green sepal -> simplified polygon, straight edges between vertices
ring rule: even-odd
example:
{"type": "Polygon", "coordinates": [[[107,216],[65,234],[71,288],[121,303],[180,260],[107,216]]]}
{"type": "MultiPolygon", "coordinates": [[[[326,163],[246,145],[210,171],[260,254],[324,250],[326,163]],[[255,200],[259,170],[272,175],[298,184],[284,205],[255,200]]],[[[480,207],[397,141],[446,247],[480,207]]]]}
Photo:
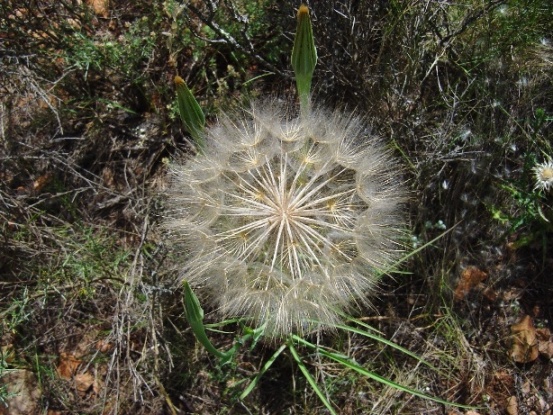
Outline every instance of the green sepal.
{"type": "Polygon", "coordinates": [[[304,3],[299,7],[297,17],[298,21],[291,61],[295,76],[302,114],[308,114],[310,105],[310,92],[312,79],[317,60],[317,55],[314,40],[312,27],[308,8],[304,3]]]}
{"type": "Polygon", "coordinates": [[[174,81],[177,95],[178,111],[181,119],[187,131],[189,132],[198,148],[202,149],[204,144],[203,133],[205,125],[205,117],[203,111],[184,80],[184,79],[179,76],[175,76],[174,81]]]}

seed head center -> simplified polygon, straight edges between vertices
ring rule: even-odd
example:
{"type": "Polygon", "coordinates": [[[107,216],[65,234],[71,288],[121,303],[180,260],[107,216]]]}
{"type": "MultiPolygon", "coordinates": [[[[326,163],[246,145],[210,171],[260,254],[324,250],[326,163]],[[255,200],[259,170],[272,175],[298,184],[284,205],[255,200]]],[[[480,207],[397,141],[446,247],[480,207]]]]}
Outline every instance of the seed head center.
{"type": "Polygon", "coordinates": [[[545,167],[540,173],[541,179],[545,181],[553,179],[553,167],[545,167]]]}
{"type": "Polygon", "coordinates": [[[273,221],[277,222],[282,224],[289,223],[294,220],[294,218],[297,214],[297,210],[291,205],[289,196],[286,194],[280,195],[273,213],[273,221]]]}

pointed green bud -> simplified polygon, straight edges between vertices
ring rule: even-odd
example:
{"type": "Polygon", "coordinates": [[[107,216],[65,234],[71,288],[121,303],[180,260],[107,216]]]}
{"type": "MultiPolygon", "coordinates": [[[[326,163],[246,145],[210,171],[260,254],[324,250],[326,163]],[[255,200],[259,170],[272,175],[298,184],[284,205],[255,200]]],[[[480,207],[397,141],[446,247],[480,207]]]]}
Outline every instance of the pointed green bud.
{"type": "Polygon", "coordinates": [[[295,75],[298,93],[300,100],[301,111],[304,115],[309,112],[310,100],[310,92],[312,79],[317,60],[317,55],[313,35],[312,27],[308,8],[304,3],[299,7],[297,17],[298,21],[293,50],[292,55],[292,65],[295,75]]]}
{"type": "Polygon", "coordinates": [[[201,108],[183,79],[179,76],[175,76],[174,81],[176,89],[179,115],[186,129],[190,134],[199,148],[203,148],[203,132],[205,125],[205,117],[201,108]]]}

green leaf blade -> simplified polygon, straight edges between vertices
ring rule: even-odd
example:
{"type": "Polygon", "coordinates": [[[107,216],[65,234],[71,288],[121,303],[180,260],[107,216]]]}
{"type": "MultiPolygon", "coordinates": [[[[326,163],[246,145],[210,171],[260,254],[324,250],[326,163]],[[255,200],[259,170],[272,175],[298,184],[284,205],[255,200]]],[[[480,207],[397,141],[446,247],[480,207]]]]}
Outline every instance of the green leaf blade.
{"type": "Polygon", "coordinates": [[[319,387],[316,381],[313,377],[309,372],[291,341],[288,343],[288,347],[294,359],[298,365],[302,373],[310,385],[321,401],[326,407],[332,415],[338,415],[327,398],[319,387]]]}

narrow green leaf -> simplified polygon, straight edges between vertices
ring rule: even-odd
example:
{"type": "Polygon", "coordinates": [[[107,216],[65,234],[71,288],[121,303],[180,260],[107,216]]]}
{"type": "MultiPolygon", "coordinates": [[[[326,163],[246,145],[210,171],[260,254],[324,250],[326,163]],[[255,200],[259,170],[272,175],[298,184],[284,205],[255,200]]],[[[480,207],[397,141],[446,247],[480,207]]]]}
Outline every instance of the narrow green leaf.
{"type": "Polygon", "coordinates": [[[176,76],[174,80],[177,96],[178,109],[180,117],[186,129],[190,133],[199,149],[203,148],[203,132],[205,125],[205,117],[203,111],[185,82],[180,76],[176,76]]]}
{"type": "Polygon", "coordinates": [[[308,8],[304,3],[299,7],[297,17],[298,21],[291,61],[295,76],[298,93],[300,100],[301,111],[303,115],[308,113],[310,105],[310,92],[312,79],[317,60],[317,55],[314,40],[312,27],[308,8]]]}
{"type": "Polygon", "coordinates": [[[305,378],[318,396],[321,401],[333,415],[337,415],[333,407],[328,400],[317,384],[317,383],[305,366],[299,355],[293,345],[292,341],[288,342],[288,347],[293,357],[296,361],[305,378]]]}
{"type": "Polygon", "coordinates": [[[355,371],[366,377],[406,393],[442,404],[459,408],[474,409],[474,407],[447,401],[443,399],[429,395],[414,389],[407,387],[368,370],[356,363],[349,357],[338,353],[332,352],[322,347],[316,345],[294,334],[292,338],[299,343],[304,345],[312,349],[323,356],[335,361],[341,364],[345,367],[355,371]]]}
{"type": "Polygon", "coordinates": [[[199,300],[192,290],[187,281],[184,281],[184,295],[185,315],[190,325],[197,340],[203,345],[206,350],[222,360],[222,364],[227,363],[235,352],[235,348],[226,353],[225,354],[214,347],[208,338],[205,331],[205,327],[203,323],[204,312],[200,305],[199,300]]]}
{"type": "MultiPolygon", "coordinates": [[[[436,371],[440,371],[430,363],[425,360],[414,353],[390,340],[376,334],[373,334],[367,331],[353,327],[345,325],[335,325],[335,327],[341,329],[355,333],[374,340],[391,347],[409,356],[423,364],[431,368],[436,371]]],[[[363,324],[365,327],[369,328],[371,327],[355,319],[349,318],[354,322],[363,324]]]]}
{"type": "Polygon", "coordinates": [[[383,270],[379,270],[380,275],[384,275],[389,274],[393,272],[395,273],[398,266],[428,247],[433,245],[433,244],[456,228],[460,222],[455,224],[450,228],[443,232],[438,236],[417,248],[409,252],[398,260],[393,264],[387,268],[383,270]]]}
{"type": "Polygon", "coordinates": [[[461,408],[474,409],[471,406],[454,403],[419,391],[405,386],[383,377],[373,372],[367,370],[350,359],[346,359],[340,355],[327,351],[319,349],[319,352],[323,355],[361,374],[362,375],[403,392],[425,399],[433,401],[442,404],[461,408]]]}
{"type": "Polygon", "coordinates": [[[279,348],[267,361],[248,386],[242,393],[240,396],[241,401],[246,398],[256,386],[263,375],[272,365],[277,358],[283,351],[287,347],[285,343],[279,347],[279,348]]]}

